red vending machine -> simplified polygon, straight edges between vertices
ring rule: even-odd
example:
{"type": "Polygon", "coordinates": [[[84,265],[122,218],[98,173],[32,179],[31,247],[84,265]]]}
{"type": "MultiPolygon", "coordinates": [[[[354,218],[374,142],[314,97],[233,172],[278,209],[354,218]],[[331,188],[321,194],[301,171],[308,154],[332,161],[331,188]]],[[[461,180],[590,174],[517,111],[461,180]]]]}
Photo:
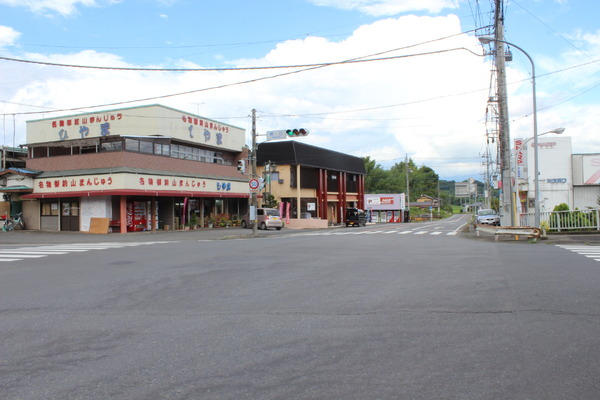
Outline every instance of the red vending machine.
{"type": "Polygon", "coordinates": [[[127,204],[127,231],[142,231],[146,229],[147,221],[147,217],[146,202],[128,201],[127,204]]]}

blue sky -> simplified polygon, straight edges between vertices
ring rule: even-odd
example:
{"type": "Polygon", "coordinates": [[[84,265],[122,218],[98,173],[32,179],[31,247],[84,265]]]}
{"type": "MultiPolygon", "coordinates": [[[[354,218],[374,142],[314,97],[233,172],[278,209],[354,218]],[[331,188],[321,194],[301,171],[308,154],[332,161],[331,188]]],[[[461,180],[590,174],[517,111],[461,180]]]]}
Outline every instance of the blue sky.
{"type": "MultiPolygon", "coordinates": [[[[177,72],[113,71],[46,66],[0,59],[0,109],[3,117],[0,141],[8,145],[25,143],[25,121],[55,115],[75,113],[70,108],[100,106],[91,110],[119,108],[113,103],[128,102],[122,106],[158,103],[250,129],[249,110],[258,109],[258,132],[302,126],[312,132],[303,142],[359,156],[369,156],[387,168],[407,156],[436,170],[442,179],[482,178],[481,156],[485,151],[485,113],[490,77],[490,61],[472,30],[491,23],[491,0],[288,0],[284,1],[104,0],[0,0],[0,56],[13,59],[80,65],[134,68],[236,68],[252,66],[277,66],[334,62],[385,52],[380,57],[407,55],[411,57],[334,66],[272,78],[290,69],[177,72]],[[205,90],[218,85],[227,85],[224,89],[205,90]],[[137,103],[133,100],[167,96],[137,103]],[[186,95],[170,95],[196,90],[186,95]]],[[[525,49],[536,63],[539,132],[564,126],[576,153],[600,152],[600,36],[600,2],[593,0],[505,0],[506,39],[525,49]]],[[[511,137],[528,137],[532,135],[530,64],[517,49],[512,49],[514,59],[508,66],[511,137]]]]}

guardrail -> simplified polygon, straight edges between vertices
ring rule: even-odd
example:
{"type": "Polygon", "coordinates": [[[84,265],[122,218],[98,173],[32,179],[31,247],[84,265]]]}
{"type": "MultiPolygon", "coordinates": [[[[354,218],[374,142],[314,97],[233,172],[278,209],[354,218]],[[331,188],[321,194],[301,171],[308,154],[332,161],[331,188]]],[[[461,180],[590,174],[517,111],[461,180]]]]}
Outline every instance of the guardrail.
{"type": "MultiPolygon", "coordinates": [[[[585,209],[583,210],[576,210],[544,212],[540,212],[540,220],[548,223],[548,232],[554,232],[577,231],[600,231],[600,209],[585,209]]],[[[520,216],[520,223],[524,226],[534,226],[534,213],[527,213],[520,216]]]]}
{"type": "Polygon", "coordinates": [[[537,228],[529,226],[509,227],[504,227],[487,225],[477,224],[476,223],[475,227],[478,237],[480,232],[484,232],[494,234],[496,241],[500,235],[512,235],[516,237],[521,236],[527,236],[527,238],[537,240],[541,234],[541,230],[537,228]]]}

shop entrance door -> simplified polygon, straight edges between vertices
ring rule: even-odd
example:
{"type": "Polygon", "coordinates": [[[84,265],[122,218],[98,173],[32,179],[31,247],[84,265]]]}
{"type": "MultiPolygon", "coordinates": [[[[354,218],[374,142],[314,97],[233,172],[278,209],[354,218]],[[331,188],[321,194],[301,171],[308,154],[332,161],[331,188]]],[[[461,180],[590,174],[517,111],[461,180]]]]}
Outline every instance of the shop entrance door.
{"type": "Polygon", "coordinates": [[[61,202],[61,222],[60,226],[62,231],[79,231],[79,213],[80,209],[78,200],[65,200],[61,202]]]}

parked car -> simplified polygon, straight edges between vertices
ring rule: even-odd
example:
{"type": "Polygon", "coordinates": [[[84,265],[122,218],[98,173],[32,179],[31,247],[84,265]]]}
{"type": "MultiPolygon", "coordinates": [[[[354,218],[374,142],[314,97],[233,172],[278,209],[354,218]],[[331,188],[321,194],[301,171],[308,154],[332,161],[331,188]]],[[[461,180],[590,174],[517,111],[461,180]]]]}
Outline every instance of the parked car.
{"type": "MultiPolygon", "coordinates": [[[[281,230],[283,226],[283,221],[280,215],[279,210],[272,208],[256,208],[256,214],[258,222],[258,228],[264,230],[270,228],[274,228],[278,230],[281,230]]],[[[253,224],[250,220],[249,214],[246,214],[242,219],[241,224],[242,228],[248,228],[253,226],[253,224]]]]}
{"type": "Polygon", "coordinates": [[[496,211],[491,209],[482,209],[477,212],[476,220],[476,224],[480,224],[500,226],[500,218],[496,211]]]}
{"type": "Polygon", "coordinates": [[[346,210],[345,223],[347,227],[351,225],[356,226],[366,226],[367,218],[366,214],[363,210],[355,208],[348,208],[346,210]]]}

